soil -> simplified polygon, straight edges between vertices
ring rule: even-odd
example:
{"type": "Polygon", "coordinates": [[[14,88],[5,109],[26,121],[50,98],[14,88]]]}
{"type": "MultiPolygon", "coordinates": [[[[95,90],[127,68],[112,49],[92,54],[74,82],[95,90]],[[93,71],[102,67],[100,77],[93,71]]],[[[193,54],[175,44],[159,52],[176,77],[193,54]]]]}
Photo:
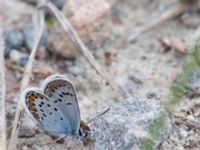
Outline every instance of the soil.
{"type": "MultiPolygon", "coordinates": [[[[182,16],[185,14],[192,16],[199,16],[198,12],[187,12],[160,25],[141,36],[134,42],[129,42],[129,36],[137,29],[147,25],[154,20],[158,19],[166,10],[173,6],[176,1],[158,0],[145,0],[135,1],[126,0],[122,1],[117,1],[112,4],[113,17],[119,21],[112,21],[112,29],[106,41],[100,45],[98,43],[86,44],[92,52],[96,59],[116,83],[120,85],[132,95],[137,95],[141,97],[152,97],[166,102],[170,88],[175,80],[177,75],[181,72],[183,64],[186,62],[187,53],[182,55],[173,49],[167,52],[163,52],[163,48],[158,39],[167,39],[171,40],[175,38],[179,38],[186,44],[188,37],[197,28],[191,28],[186,26],[180,21],[182,16]],[[105,53],[107,53],[113,58],[105,58],[105,53]]],[[[42,59],[36,58],[36,62],[33,67],[37,69],[38,65],[50,67],[53,71],[53,73],[60,73],[65,75],[74,83],[77,93],[82,120],[88,120],[92,118],[98,113],[115,104],[116,102],[125,100],[123,96],[110,88],[100,76],[95,72],[81,52],[75,58],[74,60],[63,58],[59,56],[55,56],[50,53],[48,53],[46,58],[42,59]]],[[[8,125],[11,126],[15,112],[18,100],[18,96],[17,95],[22,76],[21,72],[7,68],[6,74],[7,90],[7,109],[8,125]]],[[[43,133],[34,126],[32,120],[25,114],[22,120],[21,133],[21,137],[18,144],[19,149],[26,149],[37,148],[33,142],[42,140],[42,144],[49,140],[48,136],[43,133]],[[29,130],[29,132],[22,133],[25,130],[29,130]]],[[[44,78],[34,76],[29,86],[39,86],[42,82],[44,78]]],[[[14,23],[6,20],[13,16],[11,15],[2,19],[6,22],[3,26],[9,25],[20,26],[20,18],[14,23]]],[[[31,19],[29,10],[27,10],[27,17],[23,20],[31,19]]],[[[12,0],[12,3],[18,3],[18,1],[12,0]]],[[[191,149],[198,149],[195,146],[191,149]]],[[[25,3],[24,1],[19,3],[25,3]]]]}

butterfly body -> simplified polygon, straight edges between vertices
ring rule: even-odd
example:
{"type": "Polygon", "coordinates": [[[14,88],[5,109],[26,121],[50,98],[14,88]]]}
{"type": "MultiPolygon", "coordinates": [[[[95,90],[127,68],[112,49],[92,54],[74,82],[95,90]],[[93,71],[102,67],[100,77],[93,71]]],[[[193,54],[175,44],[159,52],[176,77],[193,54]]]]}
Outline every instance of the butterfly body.
{"type": "Polygon", "coordinates": [[[90,129],[87,125],[81,125],[83,124],[80,118],[80,113],[77,99],[75,90],[73,85],[65,76],[59,75],[52,75],[45,80],[40,88],[32,87],[34,88],[27,88],[24,92],[24,106],[26,111],[37,123],[43,130],[51,135],[51,136],[59,138],[62,137],[66,139],[76,139],[80,140],[86,136],[90,129]]]}

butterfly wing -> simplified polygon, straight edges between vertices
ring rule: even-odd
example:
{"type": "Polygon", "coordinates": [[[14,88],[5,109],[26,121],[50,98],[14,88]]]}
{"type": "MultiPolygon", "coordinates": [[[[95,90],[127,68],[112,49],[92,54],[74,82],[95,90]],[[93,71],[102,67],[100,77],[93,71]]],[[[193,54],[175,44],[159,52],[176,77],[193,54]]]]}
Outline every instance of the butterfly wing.
{"type": "Polygon", "coordinates": [[[41,88],[45,95],[46,95],[50,98],[51,102],[56,104],[61,112],[64,114],[69,121],[69,134],[73,134],[74,135],[78,133],[78,130],[80,126],[80,115],[79,108],[78,104],[75,90],[71,82],[65,77],[61,75],[54,75],[49,77],[44,81],[44,82],[41,88]]]}
{"type": "Polygon", "coordinates": [[[40,127],[45,131],[52,135],[59,137],[69,132],[69,122],[67,119],[59,109],[58,106],[54,105],[49,99],[48,97],[44,96],[44,94],[37,88],[29,88],[24,91],[24,102],[23,100],[24,107],[28,114],[32,116],[37,122],[40,127]]]}

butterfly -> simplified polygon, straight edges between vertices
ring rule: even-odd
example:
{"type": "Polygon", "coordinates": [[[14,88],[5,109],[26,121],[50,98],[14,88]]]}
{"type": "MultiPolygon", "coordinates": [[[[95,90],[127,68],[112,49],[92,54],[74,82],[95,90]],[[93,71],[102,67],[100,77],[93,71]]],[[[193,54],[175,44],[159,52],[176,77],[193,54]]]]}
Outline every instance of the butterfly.
{"type": "Polygon", "coordinates": [[[37,122],[38,126],[50,135],[55,138],[62,138],[66,141],[76,139],[80,141],[84,138],[88,136],[90,129],[80,118],[80,113],[76,93],[75,89],[71,81],[62,75],[51,75],[45,79],[43,83],[40,88],[34,87],[25,89],[23,93],[23,104],[26,112],[37,122]]]}

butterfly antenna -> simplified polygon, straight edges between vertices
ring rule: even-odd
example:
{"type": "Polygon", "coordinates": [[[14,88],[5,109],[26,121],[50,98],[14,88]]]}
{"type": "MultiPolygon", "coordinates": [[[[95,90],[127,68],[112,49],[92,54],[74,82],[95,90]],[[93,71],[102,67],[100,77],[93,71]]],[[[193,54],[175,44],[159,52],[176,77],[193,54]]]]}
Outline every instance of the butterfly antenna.
{"type": "Polygon", "coordinates": [[[96,119],[101,116],[108,112],[110,109],[111,108],[107,108],[107,109],[96,116],[88,121],[87,124],[88,124],[96,119]]]}

